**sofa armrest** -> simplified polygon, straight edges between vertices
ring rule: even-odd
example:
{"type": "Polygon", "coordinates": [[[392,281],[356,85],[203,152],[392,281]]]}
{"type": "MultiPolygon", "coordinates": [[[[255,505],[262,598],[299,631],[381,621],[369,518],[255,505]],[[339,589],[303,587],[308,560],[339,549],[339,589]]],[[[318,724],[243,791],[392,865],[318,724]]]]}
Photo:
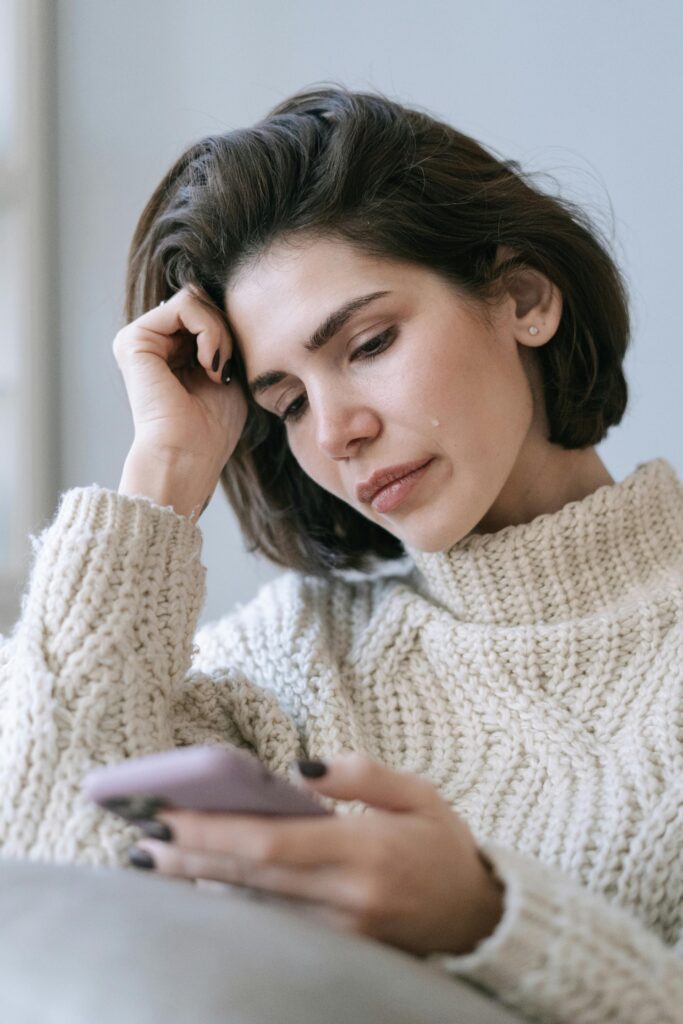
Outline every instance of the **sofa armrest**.
{"type": "Polygon", "coordinates": [[[423,961],[373,940],[341,933],[311,918],[298,907],[251,897],[237,887],[212,888],[133,871],[0,860],[0,1001],[3,1024],[118,1024],[126,1019],[141,1024],[322,1024],[387,1024],[515,1024],[520,1019],[465,982],[451,979],[423,961]]]}

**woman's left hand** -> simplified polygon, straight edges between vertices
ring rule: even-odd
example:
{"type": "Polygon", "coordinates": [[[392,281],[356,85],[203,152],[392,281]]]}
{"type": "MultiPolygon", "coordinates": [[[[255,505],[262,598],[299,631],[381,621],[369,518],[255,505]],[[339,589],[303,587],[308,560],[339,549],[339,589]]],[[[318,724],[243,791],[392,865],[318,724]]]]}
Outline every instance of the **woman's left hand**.
{"type": "Polygon", "coordinates": [[[365,756],[354,753],[329,758],[325,775],[311,779],[302,777],[296,784],[337,800],[360,800],[376,810],[372,812],[298,818],[161,810],[155,820],[171,827],[171,842],[145,838],[136,845],[151,854],[158,872],[175,877],[212,879],[319,903],[325,920],[342,930],[375,938],[417,955],[435,952],[466,954],[495,929],[503,911],[503,889],[484,860],[466,823],[457,815],[431,782],[416,774],[394,771],[365,756]]]}

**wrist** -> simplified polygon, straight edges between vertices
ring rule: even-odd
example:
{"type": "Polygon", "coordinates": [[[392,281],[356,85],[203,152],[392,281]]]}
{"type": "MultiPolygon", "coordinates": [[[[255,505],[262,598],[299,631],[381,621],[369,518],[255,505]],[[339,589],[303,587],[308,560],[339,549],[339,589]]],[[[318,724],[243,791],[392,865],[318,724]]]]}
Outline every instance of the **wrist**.
{"type": "Polygon", "coordinates": [[[492,935],[501,921],[505,907],[504,903],[505,885],[496,876],[494,867],[488,859],[482,852],[478,850],[478,856],[482,866],[481,882],[477,904],[477,911],[468,936],[467,948],[458,951],[461,956],[473,952],[479,944],[492,935]]]}
{"type": "Polygon", "coordinates": [[[215,488],[219,474],[199,465],[197,460],[184,455],[169,454],[142,449],[133,444],[125,461],[119,486],[118,493],[132,497],[146,497],[162,507],[171,507],[179,514],[187,517],[196,522],[206,507],[215,488]]]}

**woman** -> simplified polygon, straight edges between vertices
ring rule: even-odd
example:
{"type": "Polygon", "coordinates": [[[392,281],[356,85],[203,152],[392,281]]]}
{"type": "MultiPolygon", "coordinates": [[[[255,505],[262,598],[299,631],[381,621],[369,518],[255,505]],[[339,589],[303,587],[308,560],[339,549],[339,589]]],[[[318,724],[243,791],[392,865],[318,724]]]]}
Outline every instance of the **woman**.
{"type": "Polygon", "coordinates": [[[675,1021],[683,1003],[681,713],[683,646],[683,487],[669,463],[657,458],[615,483],[594,449],[625,410],[627,391],[622,366],[630,328],[624,284],[606,248],[580,210],[535,190],[515,163],[501,160],[446,124],[379,96],[323,87],[293,95],[252,128],[203,139],[183,154],[152,195],[137,226],[130,253],[126,321],[113,346],[130,398],[136,433],[117,493],[97,486],[69,490],[39,543],[20,621],[3,649],[3,851],[8,855],[90,863],[131,863],[180,877],[218,879],[317,902],[333,925],[396,945],[482,986],[527,1015],[554,1021],[675,1021]],[[342,812],[329,821],[281,821],[162,812],[140,830],[86,805],[77,789],[89,767],[180,745],[220,741],[245,746],[280,774],[299,759],[305,784],[342,812]],[[251,547],[289,569],[247,605],[194,633],[205,588],[197,520],[221,480],[251,547]]]}

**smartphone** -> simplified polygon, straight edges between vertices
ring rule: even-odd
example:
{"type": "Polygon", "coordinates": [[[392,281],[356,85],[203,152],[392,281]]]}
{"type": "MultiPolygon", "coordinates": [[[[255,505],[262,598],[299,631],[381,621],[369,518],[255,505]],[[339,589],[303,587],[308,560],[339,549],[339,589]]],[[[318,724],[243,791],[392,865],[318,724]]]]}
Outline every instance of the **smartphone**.
{"type": "Polygon", "coordinates": [[[150,817],[162,808],[264,815],[317,815],[334,813],[313,793],[309,793],[269,771],[257,757],[247,751],[224,745],[195,745],[133,759],[95,769],[87,774],[82,783],[82,791],[87,798],[128,820],[141,820],[150,817]]]}

